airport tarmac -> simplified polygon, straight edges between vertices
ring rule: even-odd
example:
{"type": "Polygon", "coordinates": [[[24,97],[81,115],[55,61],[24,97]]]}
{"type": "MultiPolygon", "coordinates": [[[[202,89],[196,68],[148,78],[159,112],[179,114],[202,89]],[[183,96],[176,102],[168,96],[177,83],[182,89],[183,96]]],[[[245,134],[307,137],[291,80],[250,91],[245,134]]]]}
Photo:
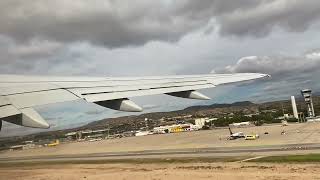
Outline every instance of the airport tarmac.
{"type": "Polygon", "coordinates": [[[11,161],[46,160],[81,159],[90,159],[133,158],[183,157],[220,156],[259,156],[285,154],[308,153],[317,153],[320,149],[320,123],[312,122],[314,123],[295,124],[289,124],[289,126],[273,125],[260,126],[240,128],[232,128],[233,132],[241,131],[247,134],[253,133],[261,136],[256,140],[246,140],[242,139],[232,140],[225,140],[229,133],[228,129],[219,129],[199,131],[168,134],[163,134],[115,139],[104,140],[93,142],[74,142],[61,144],[55,147],[48,147],[24,150],[16,151],[8,151],[0,153],[0,162],[11,161]],[[284,130],[285,134],[281,135],[284,130]],[[268,134],[263,133],[268,132],[268,134]]]}
{"type": "Polygon", "coordinates": [[[93,142],[75,142],[63,143],[54,147],[47,147],[32,149],[17,151],[8,151],[0,153],[0,158],[46,156],[72,155],[110,153],[126,153],[144,151],[162,151],[188,149],[206,149],[206,148],[227,150],[225,148],[232,148],[249,147],[262,148],[270,146],[282,146],[300,144],[320,144],[320,123],[314,123],[293,124],[289,124],[289,126],[273,125],[248,127],[242,128],[233,128],[232,132],[243,132],[246,134],[259,134],[260,138],[256,140],[246,140],[242,139],[232,140],[225,140],[229,134],[229,129],[220,129],[186,132],[166,134],[148,135],[149,136],[131,137],[105,140],[93,142]],[[285,134],[281,135],[284,130],[285,134]],[[268,132],[268,134],[263,133],[268,132]]]}
{"type": "Polygon", "coordinates": [[[211,178],[220,179],[302,179],[320,179],[318,172],[319,164],[274,164],[245,162],[250,159],[274,155],[303,154],[320,153],[320,123],[306,123],[304,124],[289,124],[289,126],[274,125],[240,128],[233,128],[233,132],[255,133],[260,135],[260,139],[248,141],[243,139],[231,140],[225,140],[229,133],[228,129],[220,129],[170,134],[164,134],[97,141],[93,142],[76,142],[61,144],[55,147],[48,147],[26,150],[1,152],[0,157],[0,178],[11,179],[114,179],[203,179],[211,178]],[[188,158],[212,160],[214,162],[189,162],[188,158]],[[183,159],[187,163],[171,161],[176,158],[183,159]],[[285,134],[281,135],[284,130],[285,134]]]}

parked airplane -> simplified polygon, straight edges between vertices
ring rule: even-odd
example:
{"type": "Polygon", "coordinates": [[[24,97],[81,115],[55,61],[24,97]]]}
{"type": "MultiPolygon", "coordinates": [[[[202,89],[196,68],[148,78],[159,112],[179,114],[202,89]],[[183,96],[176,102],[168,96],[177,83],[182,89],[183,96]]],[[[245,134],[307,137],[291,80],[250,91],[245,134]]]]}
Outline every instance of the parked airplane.
{"type": "Polygon", "coordinates": [[[82,99],[90,103],[94,103],[104,107],[122,111],[139,112],[143,109],[128,99],[132,97],[159,94],[164,94],[184,98],[206,100],[211,99],[195,90],[216,87],[217,85],[251,80],[267,77],[270,75],[254,73],[237,73],[235,74],[218,74],[169,76],[157,77],[123,77],[119,78],[95,77],[56,77],[34,76],[8,75],[0,75],[0,129],[2,125],[2,121],[6,121],[12,123],[23,126],[37,128],[49,128],[50,126],[33,107],[60,102],[72,101],[82,99]]]}
{"type": "Polygon", "coordinates": [[[234,140],[240,138],[245,138],[245,134],[243,132],[239,132],[233,133],[229,125],[229,129],[230,135],[228,138],[230,140],[234,140]]]}

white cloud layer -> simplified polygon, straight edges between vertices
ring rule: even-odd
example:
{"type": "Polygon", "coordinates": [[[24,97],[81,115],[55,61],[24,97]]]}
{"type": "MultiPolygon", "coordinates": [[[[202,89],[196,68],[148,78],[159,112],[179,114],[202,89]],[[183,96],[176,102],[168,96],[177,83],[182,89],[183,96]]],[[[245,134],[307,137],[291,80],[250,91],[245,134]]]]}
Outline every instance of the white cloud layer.
{"type": "Polygon", "coordinates": [[[301,56],[294,57],[282,56],[250,56],[244,57],[238,60],[238,62],[234,65],[227,66],[223,71],[233,73],[250,72],[257,72],[268,73],[272,75],[290,74],[311,73],[315,71],[319,71],[320,67],[320,50],[313,50],[301,56]]]}
{"type": "Polygon", "coordinates": [[[226,66],[225,68],[218,70],[218,72],[234,73],[251,72],[255,72],[266,73],[272,75],[272,78],[268,81],[264,82],[260,88],[250,97],[253,99],[260,100],[264,101],[272,99],[286,98],[290,95],[298,95],[300,90],[307,88],[313,89],[315,92],[319,92],[320,88],[319,78],[320,74],[320,49],[313,49],[302,55],[292,56],[283,56],[279,55],[275,56],[249,56],[241,58],[233,65],[226,66]]]}

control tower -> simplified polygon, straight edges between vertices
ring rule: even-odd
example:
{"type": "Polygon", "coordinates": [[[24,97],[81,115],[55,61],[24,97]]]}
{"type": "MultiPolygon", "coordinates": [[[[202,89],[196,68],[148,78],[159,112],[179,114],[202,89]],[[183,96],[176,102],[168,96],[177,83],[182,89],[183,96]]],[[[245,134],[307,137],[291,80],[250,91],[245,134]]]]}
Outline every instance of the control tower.
{"type": "Polygon", "coordinates": [[[302,96],[303,96],[306,103],[308,107],[308,115],[310,118],[315,117],[314,109],[312,99],[312,90],[310,89],[305,89],[301,91],[302,96]]]}

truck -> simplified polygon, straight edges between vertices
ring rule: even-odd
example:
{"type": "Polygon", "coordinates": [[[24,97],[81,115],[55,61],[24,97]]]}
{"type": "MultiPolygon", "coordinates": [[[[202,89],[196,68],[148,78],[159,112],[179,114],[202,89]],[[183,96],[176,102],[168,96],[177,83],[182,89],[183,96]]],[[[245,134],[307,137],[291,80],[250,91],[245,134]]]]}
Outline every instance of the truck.
{"type": "Polygon", "coordinates": [[[250,135],[245,135],[245,140],[255,140],[259,138],[259,135],[257,134],[248,134],[250,135]]]}
{"type": "Polygon", "coordinates": [[[53,142],[47,145],[48,147],[52,147],[56,146],[60,144],[60,141],[58,139],[53,142]]]}

